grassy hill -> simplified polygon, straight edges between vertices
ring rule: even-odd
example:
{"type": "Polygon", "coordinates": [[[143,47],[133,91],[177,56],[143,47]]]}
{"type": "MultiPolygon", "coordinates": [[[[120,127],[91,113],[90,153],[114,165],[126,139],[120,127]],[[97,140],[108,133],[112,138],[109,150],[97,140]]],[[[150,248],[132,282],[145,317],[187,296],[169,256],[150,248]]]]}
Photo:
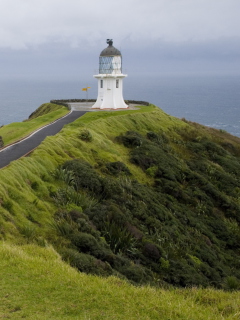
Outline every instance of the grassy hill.
{"type": "Polygon", "coordinates": [[[56,136],[47,138],[30,156],[14,162],[0,171],[0,224],[2,275],[1,286],[5,287],[0,316],[14,319],[29,318],[35,307],[36,319],[160,319],[190,319],[239,319],[239,293],[225,292],[221,290],[237,290],[240,286],[239,256],[240,236],[239,222],[240,200],[240,139],[224,132],[172,117],[152,105],[135,111],[99,112],[88,113],[73,123],[68,125],[56,136]],[[20,288],[26,292],[26,296],[17,297],[20,288]],[[145,285],[138,288],[130,285],[145,285]]]}
{"type": "Polygon", "coordinates": [[[43,320],[47,319],[56,320],[66,320],[70,319],[85,320],[111,319],[121,320],[125,319],[138,320],[159,319],[166,320],[170,319],[199,320],[239,319],[239,293],[235,292],[231,293],[209,289],[196,289],[198,288],[164,290],[147,286],[141,287],[135,287],[124,281],[115,277],[103,278],[78,272],[64,263],[56,252],[50,247],[44,248],[34,245],[14,246],[2,242],[0,249],[1,292],[0,307],[0,319],[30,319],[43,320]]]}
{"type": "Polygon", "coordinates": [[[67,114],[70,111],[65,107],[50,103],[46,103],[42,105],[31,114],[28,119],[23,122],[17,122],[6,125],[0,127],[0,136],[3,137],[3,141],[5,146],[23,138],[27,136],[34,131],[54,121],[67,114]]]}

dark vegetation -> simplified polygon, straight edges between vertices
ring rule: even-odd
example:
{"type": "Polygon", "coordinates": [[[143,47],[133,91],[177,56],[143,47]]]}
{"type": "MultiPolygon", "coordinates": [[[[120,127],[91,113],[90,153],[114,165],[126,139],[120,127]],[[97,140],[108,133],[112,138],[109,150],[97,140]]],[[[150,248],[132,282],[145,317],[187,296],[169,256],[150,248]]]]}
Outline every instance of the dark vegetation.
{"type": "MultiPolygon", "coordinates": [[[[62,239],[60,246],[56,245],[62,257],[72,265],[81,271],[105,276],[114,274],[139,284],[145,283],[180,286],[213,286],[218,288],[235,289],[240,288],[240,177],[240,147],[231,143],[199,133],[197,129],[179,129],[174,138],[162,132],[149,132],[144,136],[136,132],[129,131],[116,138],[116,143],[124,145],[128,151],[130,162],[141,168],[154,182],[150,185],[141,184],[132,175],[127,165],[121,162],[104,162],[99,160],[95,167],[80,159],[75,159],[65,162],[55,173],[55,178],[62,183],[60,188],[51,195],[60,208],[55,214],[54,228],[62,239]]],[[[91,144],[92,138],[87,131],[83,131],[80,138],[91,144]]]]}

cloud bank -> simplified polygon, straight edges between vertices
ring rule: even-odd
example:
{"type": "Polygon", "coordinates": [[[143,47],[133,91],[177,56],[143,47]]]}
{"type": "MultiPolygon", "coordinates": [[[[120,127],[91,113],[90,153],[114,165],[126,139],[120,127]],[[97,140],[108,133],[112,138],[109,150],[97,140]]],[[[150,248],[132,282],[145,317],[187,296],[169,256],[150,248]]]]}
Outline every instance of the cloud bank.
{"type": "MultiPolygon", "coordinates": [[[[1,0],[0,23],[0,59],[4,68],[11,73],[14,68],[15,73],[31,72],[29,70],[38,70],[37,66],[41,61],[43,70],[53,69],[56,64],[68,65],[72,72],[75,67],[85,69],[80,60],[93,64],[93,60],[106,45],[105,38],[114,38],[114,45],[121,50],[126,57],[126,63],[129,68],[137,69],[136,60],[143,59],[148,70],[162,69],[168,65],[180,63],[206,61],[210,63],[222,65],[235,70],[240,60],[240,21],[239,17],[240,7],[240,0],[159,0],[124,0],[117,2],[106,0],[85,0],[1,0]]],[[[165,68],[167,73],[169,68],[165,68]]]]}
{"type": "Polygon", "coordinates": [[[151,0],[147,2],[142,0],[124,0],[117,2],[106,0],[97,1],[93,0],[84,1],[74,0],[1,0],[1,6],[0,19],[1,23],[0,32],[0,47],[4,48],[21,49],[50,42],[67,43],[73,47],[84,46],[89,48],[110,34],[121,43],[128,39],[134,42],[155,41],[178,42],[201,42],[225,38],[240,38],[240,21],[239,17],[240,7],[240,0],[151,0]]]}

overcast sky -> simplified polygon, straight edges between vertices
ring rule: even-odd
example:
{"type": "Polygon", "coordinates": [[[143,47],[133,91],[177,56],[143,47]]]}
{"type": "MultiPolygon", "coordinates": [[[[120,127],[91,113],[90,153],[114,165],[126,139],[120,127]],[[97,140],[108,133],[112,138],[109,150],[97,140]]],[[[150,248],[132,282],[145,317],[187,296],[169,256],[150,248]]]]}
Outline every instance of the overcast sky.
{"type": "Polygon", "coordinates": [[[123,70],[129,74],[148,74],[197,73],[240,73],[240,0],[123,0],[119,1],[105,0],[0,0],[0,57],[1,77],[18,78],[24,77],[75,78],[88,74],[92,77],[98,67],[98,57],[100,53],[106,46],[106,38],[112,38],[115,47],[121,50],[123,57],[123,70]]]}

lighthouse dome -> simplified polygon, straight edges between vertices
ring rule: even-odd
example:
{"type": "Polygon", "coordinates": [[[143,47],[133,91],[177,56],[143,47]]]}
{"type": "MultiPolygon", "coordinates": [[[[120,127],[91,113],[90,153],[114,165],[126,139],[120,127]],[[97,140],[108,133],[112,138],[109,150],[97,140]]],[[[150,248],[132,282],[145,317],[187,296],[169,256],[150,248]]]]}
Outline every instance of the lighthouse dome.
{"type": "Polygon", "coordinates": [[[113,41],[109,39],[107,39],[107,43],[110,45],[102,51],[100,55],[101,56],[121,56],[121,52],[113,46],[113,41]]]}
{"type": "Polygon", "coordinates": [[[122,59],[121,52],[113,46],[113,42],[112,39],[107,39],[107,42],[109,46],[102,51],[99,58],[99,73],[102,74],[118,74],[122,73],[122,59]]]}

